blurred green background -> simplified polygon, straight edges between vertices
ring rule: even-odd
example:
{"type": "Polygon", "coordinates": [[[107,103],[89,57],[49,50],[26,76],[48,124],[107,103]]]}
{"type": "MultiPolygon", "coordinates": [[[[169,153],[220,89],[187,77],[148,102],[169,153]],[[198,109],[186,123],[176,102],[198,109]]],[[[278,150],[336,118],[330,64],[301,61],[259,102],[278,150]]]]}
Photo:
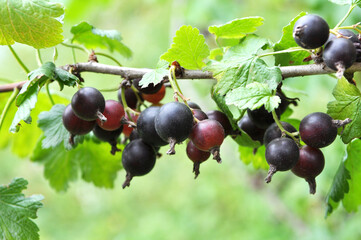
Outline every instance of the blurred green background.
{"type": "MultiPolygon", "coordinates": [[[[120,189],[125,176],[124,170],[119,172],[114,190],[99,189],[80,180],[72,185],[66,193],[55,193],[43,176],[43,167],[13,155],[10,149],[0,150],[0,183],[9,183],[13,177],[23,177],[30,181],[26,195],[41,193],[45,198],[43,208],[39,210],[36,222],[40,228],[41,239],[77,239],[112,239],[116,240],[131,239],[299,239],[307,240],[316,239],[361,239],[361,217],[359,213],[349,214],[340,208],[328,218],[324,219],[325,199],[338,166],[343,157],[345,147],[338,138],[332,146],[322,149],[327,161],[324,171],[317,179],[318,186],[316,196],[309,195],[307,183],[289,173],[277,173],[271,184],[266,185],[263,180],[267,172],[244,165],[239,159],[238,148],[231,139],[227,139],[221,149],[223,162],[220,166],[214,161],[209,161],[201,165],[201,174],[197,180],[193,180],[192,163],[185,155],[185,144],[177,146],[175,156],[163,155],[152,172],[145,177],[133,179],[130,189],[120,189]]],[[[325,0],[306,0],[302,1],[282,0],[196,0],[135,0],[131,1],[117,0],[98,0],[79,1],[63,0],[66,10],[64,21],[64,37],[70,38],[70,27],[84,20],[101,29],[116,29],[122,33],[124,43],[133,50],[133,59],[125,60],[120,55],[114,54],[125,66],[154,68],[160,55],[167,50],[177,29],[184,24],[199,28],[205,34],[209,25],[221,24],[236,18],[251,16],[261,16],[265,18],[264,26],[260,27],[258,34],[275,42],[281,37],[283,27],[301,11],[318,14],[325,18],[332,28],[346,12],[348,7],[337,6],[325,0]]],[[[307,93],[303,94],[292,91],[285,91],[291,97],[299,97],[301,100],[292,117],[300,119],[313,111],[326,111],[327,102],[333,99],[331,92],[337,80],[328,76],[314,76],[285,80],[286,89],[296,89],[307,93]]],[[[214,82],[209,80],[195,81],[184,80],[180,83],[186,94],[206,111],[214,109],[215,105],[210,99],[210,88],[214,82]]],[[[6,47],[0,47],[0,76],[15,81],[23,80],[27,78],[6,47]]],[[[105,88],[116,88],[120,81],[118,77],[84,73],[87,85],[105,88]]],[[[34,49],[17,43],[14,47],[30,69],[37,68],[34,49]]],[[[56,64],[61,65],[72,62],[70,49],[59,47],[60,56],[56,64]]],[[[361,11],[357,9],[349,19],[348,23],[359,23],[361,11]]],[[[52,50],[42,50],[44,60],[51,60],[52,50]]],[[[78,51],[78,61],[86,61],[87,56],[78,51]]],[[[75,90],[68,90],[62,93],[70,99],[75,90]]],[[[210,36],[206,39],[210,46],[214,46],[214,40],[210,36]]],[[[116,92],[106,94],[106,98],[116,98],[116,92]]],[[[112,64],[109,60],[99,57],[100,62],[112,64]]],[[[172,100],[169,91],[164,102],[172,100]]],[[[53,91],[58,91],[55,85],[53,91]]]]}

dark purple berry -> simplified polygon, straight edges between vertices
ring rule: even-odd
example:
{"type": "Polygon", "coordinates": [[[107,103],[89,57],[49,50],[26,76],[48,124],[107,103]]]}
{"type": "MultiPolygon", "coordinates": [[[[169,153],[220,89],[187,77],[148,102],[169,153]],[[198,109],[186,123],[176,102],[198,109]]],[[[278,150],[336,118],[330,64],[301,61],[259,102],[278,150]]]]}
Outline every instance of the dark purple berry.
{"type": "Polygon", "coordinates": [[[185,104],[178,102],[171,102],[167,103],[161,107],[158,114],[155,118],[155,129],[158,134],[162,139],[170,144],[170,148],[167,154],[175,154],[174,148],[176,143],[179,143],[187,139],[192,129],[193,125],[193,116],[192,112],[185,104]]]}
{"type": "MultiPolygon", "coordinates": [[[[135,93],[132,88],[127,88],[124,90],[125,94],[125,100],[127,104],[127,106],[131,108],[132,109],[136,109],[137,107],[138,102],[138,98],[139,97],[140,100],[142,100],[141,94],[139,93],[135,93]]],[[[118,92],[118,98],[119,102],[123,105],[122,100],[122,89],[119,89],[118,92]]]]}
{"type": "Polygon", "coordinates": [[[75,135],[83,135],[89,133],[93,128],[96,124],[96,122],[94,121],[87,121],[83,120],[76,116],[70,104],[65,108],[65,109],[62,116],[63,124],[65,128],[69,131],[71,135],[69,139],[69,143],[73,145],[74,143],[74,139],[75,135]]]}
{"type": "Polygon", "coordinates": [[[268,173],[268,175],[265,180],[267,183],[271,182],[272,176],[278,171],[286,171],[291,169],[297,162],[299,158],[299,148],[293,140],[289,138],[278,138],[273,140],[267,145],[266,150],[265,157],[266,155],[266,160],[270,167],[268,173]]]}
{"type": "Polygon", "coordinates": [[[94,129],[93,127],[93,132],[96,137],[100,140],[106,142],[108,142],[111,146],[111,154],[113,155],[118,151],[122,151],[118,148],[117,147],[118,139],[123,130],[123,126],[121,126],[117,129],[112,131],[109,131],[105,130],[97,125],[95,125],[94,129]]]}
{"type": "Polygon", "coordinates": [[[316,183],[315,179],[322,171],[324,167],[325,162],[323,153],[318,148],[314,148],[306,145],[301,148],[300,149],[300,156],[298,161],[296,165],[292,168],[292,172],[297,176],[303,178],[307,181],[309,185],[309,189],[311,194],[315,194],[316,190],[316,183]]]}
{"type": "Polygon", "coordinates": [[[334,123],[332,118],[327,114],[320,112],[316,112],[308,115],[302,119],[300,125],[299,130],[300,136],[303,142],[312,147],[317,148],[322,148],[327,146],[331,144],[335,139],[337,135],[337,128],[334,123]]]}
{"type": "Polygon", "coordinates": [[[327,43],[324,50],[323,55],[323,59],[326,65],[330,68],[334,70],[341,71],[342,73],[354,63],[356,59],[356,49],[354,45],[350,40],[343,38],[335,38],[327,43]]]}
{"type": "Polygon", "coordinates": [[[100,91],[92,87],[84,87],[77,91],[73,96],[71,101],[71,105],[74,112],[78,117],[82,119],[87,121],[91,121],[95,120],[99,118],[101,121],[105,122],[106,120],[102,113],[105,108],[105,100],[103,96],[100,91]]]}
{"type": "Polygon", "coordinates": [[[122,156],[122,163],[123,167],[126,171],[126,179],[123,184],[123,188],[124,188],[130,185],[130,182],[134,176],[142,176],[150,172],[153,168],[155,164],[156,160],[156,155],[155,151],[153,147],[147,144],[141,139],[136,139],[127,144],[123,151],[122,156]]]}
{"type": "Polygon", "coordinates": [[[293,30],[293,37],[297,44],[303,48],[308,49],[313,49],[318,48],[324,45],[328,39],[329,33],[329,27],[326,21],[322,18],[316,15],[308,14],[298,19],[295,24],[293,30]]]}
{"type": "Polygon", "coordinates": [[[265,129],[260,128],[256,126],[252,120],[250,119],[248,115],[244,115],[238,123],[238,127],[249,135],[254,141],[259,141],[262,145],[264,135],[265,133],[265,129]]]}
{"type": "Polygon", "coordinates": [[[139,135],[143,140],[145,142],[156,147],[164,146],[168,144],[168,142],[164,141],[158,134],[155,128],[155,119],[158,114],[160,110],[160,107],[154,106],[152,106],[142,111],[138,118],[137,123],[137,131],[139,135]]]}

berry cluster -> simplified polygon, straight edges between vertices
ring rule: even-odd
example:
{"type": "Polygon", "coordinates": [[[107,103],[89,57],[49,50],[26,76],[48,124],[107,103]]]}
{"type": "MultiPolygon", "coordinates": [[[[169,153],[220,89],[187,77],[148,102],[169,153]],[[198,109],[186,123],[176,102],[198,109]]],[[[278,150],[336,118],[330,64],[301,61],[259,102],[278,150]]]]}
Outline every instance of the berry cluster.
{"type": "Polygon", "coordinates": [[[351,66],[356,61],[361,63],[361,37],[350,30],[346,29],[330,29],[326,21],[318,15],[308,14],[298,19],[294,25],[293,34],[294,39],[299,46],[306,49],[313,49],[322,48],[316,51],[318,55],[323,57],[318,62],[322,61],[330,68],[338,72],[338,76],[342,76],[345,70],[351,66]]]}
{"type": "MultiPolygon", "coordinates": [[[[329,145],[334,141],[337,135],[337,128],[349,123],[349,120],[342,121],[334,120],[327,114],[319,112],[315,112],[308,115],[301,120],[298,133],[296,128],[289,123],[280,121],[268,124],[268,126],[264,125],[260,125],[256,118],[255,122],[250,115],[243,117],[238,124],[239,128],[245,132],[254,140],[263,143],[266,147],[266,152],[265,154],[266,160],[269,165],[269,170],[268,175],[265,180],[268,184],[271,181],[273,174],[279,171],[286,171],[290,170],[297,176],[305,179],[309,184],[311,194],[316,193],[316,186],[315,177],[321,173],[324,167],[324,157],[320,149],[329,145]],[[301,146],[300,139],[307,145],[301,146]]],[[[266,119],[269,114],[266,110],[264,117],[258,116],[262,119],[266,119]]]]}
{"type": "Polygon", "coordinates": [[[77,91],[72,98],[71,103],[66,108],[63,114],[63,124],[70,133],[69,143],[74,144],[74,136],[86,134],[92,132],[99,140],[107,142],[112,146],[110,153],[114,154],[121,149],[116,148],[121,134],[123,132],[125,142],[129,140],[123,151],[122,158],[122,163],[126,173],[126,179],[122,187],[130,186],[130,182],[134,176],[141,176],[150,172],[154,167],[160,147],[170,144],[170,148],[166,154],[175,154],[175,145],[189,139],[187,147],[187,155],[194,163],[193,172],[198,176],[200,163],[208,159],[212,153],[214,159],[221,163],[219,149],[225,137],[232,132],[232,127],[226,115],[219,111],[203,112],[197,104],[190,102],[186,104],[177,101],[167,103],[163,105],[159,104],[165,95],[165,86],[162,82],[156,85],[151,84],[143,89],[139,84],[140,79],[134,79],[128,88],[123,88],[118,91],[118,101],[112,100],[105,100],[99,90],[91,87],[84,87],[77,91]],[[148,107],[142,102],[146,100],[154,105],[148,107]],[[144,107],[143,111],[139,110],[144,107]]]}

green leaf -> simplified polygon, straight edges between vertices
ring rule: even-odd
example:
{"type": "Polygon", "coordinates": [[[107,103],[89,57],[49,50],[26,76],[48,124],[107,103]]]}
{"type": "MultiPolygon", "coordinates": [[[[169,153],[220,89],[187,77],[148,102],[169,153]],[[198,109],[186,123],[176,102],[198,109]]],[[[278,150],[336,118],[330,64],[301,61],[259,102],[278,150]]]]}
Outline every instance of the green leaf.
{"type": "MultiPolygon", "coordinates": [[[[0,148],[10,146],[13,153],[20,157],[26,157],[30,155],[35,147],[36,143],[42,132],[37,126],[36,124],[22,124],[20,134],[13,134],[8,131],[12,122],[13,118],[17,111],[17,107],[13,104],[8,111],[2,128],[0,132],[1,137],[0,140],[0,148]]],[[[46,94],[40,93],[38,96],[38,100],[36,106],[36,108],[32,110],[31,115],[34,121],[37,121],[39,114],[43,111],[48,111],[52,106],[51,102],[46,94]]],[[[9,95],[8,93],[2,93],[0,96],[0,109],[3,109],[9,95]]],[[[69,99],[65,99],[57,95],[53,95],[53,98],[56,103],[69,103],[69,99]]]]}
{"type": "Polygon", "coordinates": [[[261,17],[254,16],[256,17],[249,17],[236,19],[222,25],[214,25],[209,27],[208,30],[211,33],[215,35],[219,38],[239,38],[243,37],[247,34],[253,33],[258,30],[256,28],[264,24],[263,23],[264,19],[261,17]]]}
{"type": "Polygon", "coordinates": [[[41,145],[43,149],[47,149],[53,147],[55,147],[64,142],[66,147],[69,137],[69,133],[65,128],[62,121],[62,116],[66,106],[61,104],[57,104],[52,107],[50,111],[40,113],[38,117],[38,126],[44,133],[45,138],[42,141],[42,145],[41,145]]]}
{"type": "Polygon", "coordinates": [[[147,87],[150,83],[153,83],[155,85],[161,82],[166,75],[168,74],[168,70],[169,64],[167,61],[163,60],[159,60],[155,69],[143,75],[142,79],[139,83],[143,88],[147,87]]]}
{"type": "Polygon", "coordinates": [[[214,62],[205,69],[212,71],[218,81],[216,88],[216,91],[224,95],[231,90],[248,84],[254,82],[267,83],[271,89],[275,89],[282,80],[282,75],[280,69],[277,67],[268,67],[266,63],[261,59],[256,56],[262,53],[269,43],[266,39],[253,35],[249,35],[241,40],[240,44],[229,49],[220,62],[214,62]]]}
{"type": "Polygon", "coordinates": [[[236,106],[240,109],[246,110],[248,108],[252,110],[261,107],[262,105],[270,112],[277,108],[281,100],[278,96],[273,95],[273,91],[265,84],[256,82],[249,84],[245,87],[240,87],[233,90],[228,93],[225,98],[227,106],[232,104],[236,106]]]}
{"type": "Polygon", "coordinates": [[[53,148],[44,149],[40,146],[42,141],[39,141],[31,157],[31,161],[38,162],[44,164],[44,174],[45,178],[49,180],[51,187],[58,191],[65,191],[69,188],[69,183],[76,180],[78,175],[78,161],[73,156],[72,151],[67,151],[63,145],[61,144],[53,148]]]}
{"type": "MultiPolygon", "coordinates": [[[[283,28],[282,32],[282,36],[280,40],[273,46],[274,50],[275,51],[279,51],[288,49],[294,47],[298,47],[298,46],[293,37],[293,28],[296,21],[301,17],[307,14],[308,13],[302,12],[293,19],[291,21],[288,25],[283,28]]],[[[280,54],[275,55],[276,65],[286,66],[291,65],[303,65],[308,63],[304,62],[302,61],[311,54],[307,51],[298,51],[296,52],[295,52],[280,54]]]]}
{"type": "Polygon", "coordinates": [[[343,120],[347,118],[353,119],[351,123],[347,124],[341,136],[342,141],[345,143],[349,143],[353,138],[357,138],[361,137],[361,117],[359,113],[361,110],[361,93],[355,85],[351,84],[344,78],[339,79],[337,84],[333,91],[333,94],[336,100],[328,103],[327,108],[328,108],[327,112],[333,119],[343,120]]]}
{"type": "Polygon", "coordinates": [[[344,198],[344,196],[348,191],[349,193],[349,185],[347,180],[350,179],[350,174],[347,169],[346,169],[343,161],[342,161],[334,178],[333,181],[332,185],[327,197],[326,201],[327,203],[326,216],[331,214],[338,206],[340,201],[344,198]]]}
{"type": "Polygon", "coordinates": [[[30,160],[44,164],[44,172],[45,178],[49,180],[51,187],[58,191],[66,191],[68,188],[70,183],[76,180],[78,176],[78,172],[81,171],[81,175],[84,180],[88,182],[92,182],[95,186],[108,188],[112,188],[118,171],[121,169],[121,155],[119,152],[114,156],[110,154],[111,146],[107,143],[102,143],[98,144],[88,139],[74,149],[70,150],[66,150],[63,144],[60,144],[52,148],[44,149],[40,146],[43,144],[39,141],[30,160]]]}
{"type": "Polygon", "coordinates": [[[224,96],[214,91],[214,89],[212,89],[212,98],[216,103],[218,107],[228,118],[231,124],[233,129],[238,129],[237,123],[234,120],[234,115],[238,114],[239,115],[239,119],[244,113],[244,111],[240,111],[239,109],[232,109],[230,106],[226,105],[224,96]]]}
{"type": "MultiPolygon", "coordinates": [[[[10,131],[14,133],[19,131],[19,126],[21,126],[20,122],[23,121],[29,125],[32,121],[31,114],[31,110],[34,109],[37,101],[38,95],[40,88],[36,85],[32,85],[34,86],[29,89],[26,88],[26,98],[23,99],[13,119],[12,123],[10,127],[10,131]]],[[[21,92],[18,94],[22,94],[21,92]]],[[[26,83],[30,83],[30,80],[29,82],[26,83]]]]}
{"type": "Polygon", "coordinates": [[[204,65],[203,60],[208,57],[210,52],[205,40],[204,36],[200,34],[198,29],[190,26],[182,26],[178,31],[177,29],[176,35],[173,39],[173,42],[170,49],[160,57],[160,58],[169,62],[178,61],[183,68],[190,69],[201,69],[204,65]]]}
{"type": "Polygon", "coordinates": [[[37,49],[55,46],[63,41],[62,30],[62,24],[59,19],[64,13],[64,7],[59,3],[53,3],[43,0],[20,0],[4,1],[0,1],[0,45],[11,45],[17,42],[29,45],[37,49]]]}
{"type": "Polygon", "coordinates": [[[106,49],[112,52],[116,51],[126,58],[131,58],[132,54],[131,50],[125,45],[122,42],[122,38],[120,33],[116,30],[104,30],[98,29],[86,22],[82,22],[70,28],[73,35],[72,42],[78,43],[83,45],[89,49],[93,49],[97,48],[106,49]]]}
{"type": "Polygon", "coordinates": [[[360,159],[361,151],[361,140],[357,139],[348,144],[347,149],[347,158],[345,162],[345,168],[349,171],[350,177],[349,182],[348,180],[349,185],[349,189],[348,193],[344,196],[343,203],[344,208],[349,212],[354,212],[358,210],[358,208],[361,204],[361,198],[360,200],[361,192],[361,157],[360,159]]]}
{"type": "Polygon", "coordinates": [[[356,139],[347,145],[347,151],[343,161],[340,166],[338,171],[335,177],[329,195],[328,193],[327,201],[328,205],[327,212],[328,215],[332,213],[333,210],[337,208],[338,204],[341,200],[345,209],[349,212],[357,211],[359,206],[361,205],[361,200],[359,196],[361,195],[361,161],[360,157],[361,151],[361,139],[356,139]]]}
{"type": "Polygon", "coordinates": [[[264,145],[256,149],[253,148],[240,146],[239,148],[240,158],[242,162],[243,162],[247,165],[251,163],[255,169],[268,169],[269,167],[265,159],[265,149],[264,145]]]}
{"type": "Polygon", "coordinates": [[[21,178],[15,178],[9,185],[5,186],[0,186],[0,239],[24,239],[35,240],[39,239],[39,229],[35,223],[31,219],[37,219],[37,210],[43,206],[40,201],[44,198],[40,195],[34,195],[29,197],[25,197],[22,191],[26,189],[28,183],[25,179],[21,178]]]}
{"type": "Polygon", "coordinates": [[[247,133],[242,130],[238,130],[242,133],[240,135],[236,135],[238,136],[233,140],[239,145],[245,147],[254,148],[252,149],[260,147],[262,144],[258,141],[254,141],[247,133]]]}
{"type": "Polygon", "coordinates": [[[64,85],[72,87],[76,86],[76,84],[79,80],[78,77],[77,77],[71,73],[60,68],[55,68],[53,78],[53,80],[55,80],[59,83],[60,87],[60,90],[62,90],[64,85]]]}

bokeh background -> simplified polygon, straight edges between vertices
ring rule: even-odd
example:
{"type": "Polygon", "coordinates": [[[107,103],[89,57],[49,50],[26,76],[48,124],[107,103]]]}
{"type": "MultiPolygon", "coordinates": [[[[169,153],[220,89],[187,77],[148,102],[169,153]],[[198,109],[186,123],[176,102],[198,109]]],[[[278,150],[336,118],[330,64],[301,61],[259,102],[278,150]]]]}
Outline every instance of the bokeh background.
{"type": "MultiPolygon", "coordinates": [[[[100,189],[80,180],[72,184],[66,193],[58,193],[51,189],[43,174],[44,167],[13,155],[9,147],[0,151],[0,183],[9,183],[13,177],[24,177],[30,182],[26,194],[42,194],[45,198],[43,208],[39,210],[36,222],[40,228],[41,240],[62,240],[67,239],[86,240],[112,239],[116,240],[131,239],[267,239],[325,239],[361,240],[361,213],[347,213],[341,207],[328,218],[324,218],[326,208],[325,199],[338,166],[343,157],[345,147],[338,138],[330,147],[322,149],[326,159],[325,171],[317,178],[318,188],[315,196],[309,195],[307,183],[289,173],[277,173],[271,184],[266,185],[263,180],[266,175],[265,170],[255,170],[241,162],[237,146],[231,139],[227,139],[221,149],[223,162],[220,166],[211,160],[201,165],[201,174],[197,180],[193,179],[192,164],[185,154],[185,144],[177,146],[175,156],[163,155],[152,172],[145,177],[133,179],[130,189],[122,190],[121,185],[125,176],[124,170],[119,172],[114,189],[100,189]]],[[[251,16],[263,16],[266,22],[259,29],[258,34],[276,43],[282,35],[282,27],[302,11],[318,14],[325,18],[332,28],[346,12],[348,8],[333,4],[325,0],[305,0],[301,1],[285,0],[196,0],[135,0],[131,1],[117,0],[89,1],[58,0],[65,5],[64,36],[70,38],[70,27],[82,21],[86,21],[101,29],[116,29],[122,33],[124,43],[132,49],[133,57],[129,61],[116,54],[115,55],[125,66],[154,68],[160,55],[167,50],[177,29],[184,24],[196,27],[207,36],[208,45],[214,46],[214,39],[207,35],[208,25],[221,24],[236,18],[251,16]]],[[[319,111],[325,112],[327,103],[333,99],[332,90],[337,80],[329,76],[312,76],[285,80],[289,97],[299,97],[301,100],[292,117],[300,119],[309,113],[319,111]]],[[[180,82],[185,94],[207,111],[216,108],[210,97],[210,88],[214,82],[209,80],[193,81],[184,80],[180,82]]],[[[0,77],[16,81],[27,79],[6,47],[0,47],[0,77]]],[[[103,88],[116,88],[121,80],[117,77],[93,74],[83,74],[87,85],[103,88]]],[[[17,43],[14,47],[30,69],[37,68],[34,49],[17,43]]],[[[60,56],[56,64],[61,65],[72,62],[71,49],[59,47],[60,56]]],[[[361,11],[357,9],[345,24],[359,22],[361,11]]],[[[43,58],[51,60],[52,50],[42,50],[43,58]]],[[[86,61],[87,56],[78,51],[78,61],[86,61]]],[[[66,90],[62,95],[69,98],[76,90],[66,90]]],[[[105,93],[107,99],[116,98],[116,92],[105,93]]],[[[171,95],[169,90],[164,102],[171,101],[171,95]]],[[[109,60],[99,57],[100,62],[112,64],[109,60]]],[[[53,91],[58,91],[55,85],[53,91]]]]}

